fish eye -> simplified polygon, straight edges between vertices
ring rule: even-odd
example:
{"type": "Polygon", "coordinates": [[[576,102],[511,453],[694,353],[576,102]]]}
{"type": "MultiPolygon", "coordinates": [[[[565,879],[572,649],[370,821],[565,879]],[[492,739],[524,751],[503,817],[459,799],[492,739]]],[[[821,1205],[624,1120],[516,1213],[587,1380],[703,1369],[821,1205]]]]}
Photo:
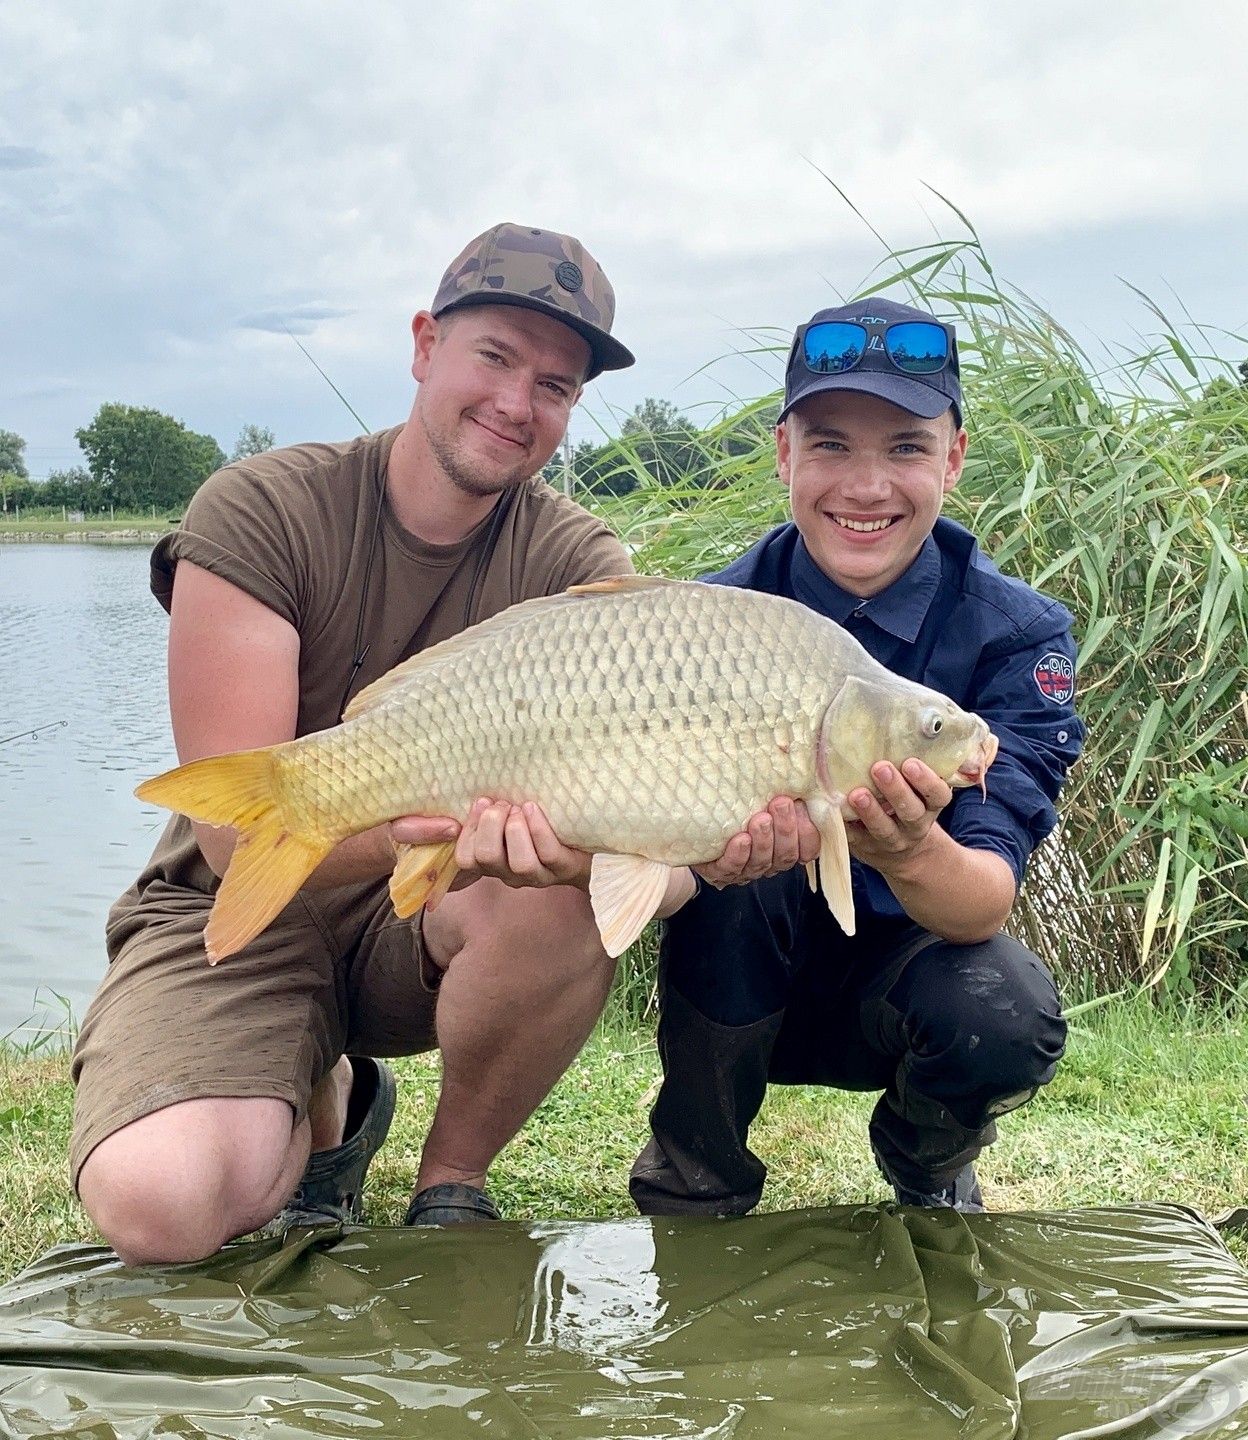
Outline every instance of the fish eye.
{"type": "Polygon", "coordinates": [[[944,721],[935,709],[928,709],[921,715],[921,732],[927,739],[934,739],[943,730],[944,721]]]}

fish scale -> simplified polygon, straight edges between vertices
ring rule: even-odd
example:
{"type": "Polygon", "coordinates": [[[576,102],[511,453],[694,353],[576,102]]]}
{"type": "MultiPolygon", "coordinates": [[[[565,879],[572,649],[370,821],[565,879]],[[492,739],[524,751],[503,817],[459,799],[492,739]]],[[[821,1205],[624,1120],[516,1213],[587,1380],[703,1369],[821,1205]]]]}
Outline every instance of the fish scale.
{"type": "Polygon", "coordinates": [[[829,697],[826,681],[807,676],[794,694],[780,694],[778,678],[798,672],[797,653],[815,639],[801,607],[750,605],[742,609],[731,590],[679,586],[661,612],[645,614],[655,592],[595,597],[553,607],[516,637],[510,628],[437,664],[418,666],[375,707],[340,727],[323,778],[292,754],[311,798],[320,793],[317,822],[328,830],[345,819],[357,830],[399,814],[429,812],[433,799],[461,818],[478,795],[514,802],[538,800],[564,843],[589,850],[619,850],[673,863],[714,858],[750,813],[776,794],[806,791],[813,776],[814,746],[781,748],[778,738],[804,726],[813,737],[829,697]],[[402,770],[360,764],[356,775],[340,762],[344,754],[403,756],[402,770]],[[429,776],[439,776],[439,796],[430,795],[429,776]]]}
{"type": "MultiPolygon", "coordinates": [[[[518,605],[397,666],[354,698],[338,727],[259,751],[195,762],[140,786],[140,795],[202,820],[237,826],[242,836],[209,924],[209,953],[227,954],[258,932],[336,842],[405,813],[465,818],[475,798],[540,803],[562,842],[594,853],[590,895],[609,951],[639,930],[659,902],[670,866],[712,861],[750,816],[779,794],[805,800],[823,840],[820,862],[824,891],[837,917],[852,934],[853,914],[844,823],[849,788],[870,783],[870,763],[918,756],[953,784],[979,783],[997,748],[983,721],[938,694],[885,671],[842,627],[789,599],[706,584],[624,577],[518,605]]],[[[398,914],[408,913],[453,876],[453,845],[404,852],[391,884],[398,914]]]]}

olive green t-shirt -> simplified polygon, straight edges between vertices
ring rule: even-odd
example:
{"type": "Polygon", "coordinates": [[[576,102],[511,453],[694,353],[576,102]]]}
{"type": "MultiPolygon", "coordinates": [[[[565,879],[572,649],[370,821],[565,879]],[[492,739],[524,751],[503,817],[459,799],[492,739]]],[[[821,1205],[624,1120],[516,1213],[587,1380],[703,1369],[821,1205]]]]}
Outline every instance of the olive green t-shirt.
{"type": "MultiPolygon", "coordinates": [[[[433,545],[404,530],[382,497],[390,452],[401,426],[345,443],[308,444],[266,452],[228,466],[209,478],[192,499],[181,527],[157,543],[151,559],[151,590],[168,611],[176,566],[182,558],[219,576],[259,600],[295,627],[300,638],[298,736],[336,724],[353,661],[362,601],[361,647],[366,656],[349,689],[353,695],[402,660],[523,599],[560,592],[570,586],[633,570],[627,551],[606,525],[535,477],[517,487],[486,559],[493,512],[460,542],[433,545]]],[[[178,815],[169,822],[142,876],[113,907],[108,924],[109,955],[142,922],[146,898],[155,913],[167,913],[170,886],[211,895],[219,883],[198,849],[188,820],[178,815]]]]}

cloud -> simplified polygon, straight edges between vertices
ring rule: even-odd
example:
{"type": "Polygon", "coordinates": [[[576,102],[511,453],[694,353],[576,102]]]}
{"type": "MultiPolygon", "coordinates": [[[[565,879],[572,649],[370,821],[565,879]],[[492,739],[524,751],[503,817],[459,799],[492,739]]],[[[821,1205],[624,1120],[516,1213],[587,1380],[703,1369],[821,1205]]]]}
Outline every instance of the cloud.
{"type": "Polygon", "coordinates": [[[341,318],[350,315],[353,311],[326,305],[305,304],[295,306],[268,310],[240,318],[234,322],[237,328],[277,333],[287,333],[303,335],[312,333],[318,321],[341,318]]]}
{"type": "Polygon", "coordinates": [[[578,227],[607,251],[662,242],[704,257],[803,244],[814,235],[849,236],[857,222],[808,162],[819,165],[883,228],[910,224],[928,181],[998,233],[1034,233],[1146,214],[1209,211],[1248,199],[1248,169],[1225,164],[1248,137],[1246,122],[1232,110],[1210,117],[1221,65],[1228,85],[1248,37],[1248,11],[1235,0],[1212,0],[1193,15],[1154,0],[1098,6],[1055,0],[1035,14],[978,0],[897,0],[882,13],[853,13],[826,0],[799,0],[780,8],[639,0],[625,13],[542,0],[515,9],[487,0],[370,7],[362,24],[344,28],[334,6],[217,4],[160,18],[146,0],[121,0],[100,11],[49,0],[50,21],[9,21],[6,53],[29,51],[29,77],[55,63],[66,84],[19,83],[12,99],[68,173],[60,196],[106,224],[104,250],[121,260],[130,239],[207,270],[250,265],[268,276],[279,262],[340,286],[429,285],[470,232],[503,217],[578,227]],[[446,47],[447,36],[473,34],[471,51],[446,47]]]}
{"type": "Polygon", "coordinates": [[[0,145],[0,170],[19,170],[40,168],[51,163],[50,156],[34,147],[19,145],[0,145]]]}
{"type": "Polygon", "coordinates": [[[16,398],[26,400],[39,400],[59,397],[76,393],[81,390],[81,380],[66,376],[44,378],[18,388],[14,393],[16,398]]]}

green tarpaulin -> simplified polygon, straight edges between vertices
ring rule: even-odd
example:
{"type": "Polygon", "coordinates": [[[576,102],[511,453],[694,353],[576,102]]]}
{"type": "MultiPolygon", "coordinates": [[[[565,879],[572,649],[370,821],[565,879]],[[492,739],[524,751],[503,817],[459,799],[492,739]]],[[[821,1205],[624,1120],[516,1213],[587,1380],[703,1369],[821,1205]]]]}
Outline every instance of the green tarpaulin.
{"type": "Polygon", "coordinates": [[[969,1216],[880,1205],[809,1210],[720,1221],[506,1223],[441,1230],[319,1228],[235,1246],[201,1265],[129,1270],[100,1247],[59,1247],[0,1290],[0,1421],[7,1436],[453,1437],[912,1437],[919,1439],[1229,1436],[1248,1433],[1248,1275],[1198,1214],[1171,1206],[969,1216]]]}

